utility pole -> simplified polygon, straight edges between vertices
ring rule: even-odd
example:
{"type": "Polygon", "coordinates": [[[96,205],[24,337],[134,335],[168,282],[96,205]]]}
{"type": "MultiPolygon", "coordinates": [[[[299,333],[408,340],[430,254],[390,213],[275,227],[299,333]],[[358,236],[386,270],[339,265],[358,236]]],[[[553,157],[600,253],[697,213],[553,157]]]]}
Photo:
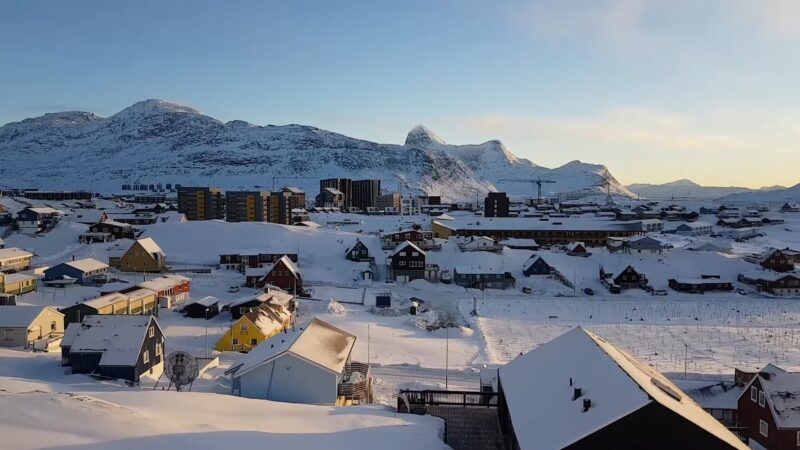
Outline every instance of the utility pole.
{"type": "Polygon", "coordinates": [[[206,359],[207,361],[209,356],[208,351],[208,315],[209,309],[210,308],[206,307],[205,312],[205,349],[206,359]]]}
{"type": "Polygon", "coordinates": [[[685,343],[685,358],[684,373],[684,377],[685,381],[687,379],[688,367],[688,343],[685,343]]]}
{"type": "Polygon", "coordinates": [[[445,372],[446,390],[450,389],[449,388],[448,369],[449,371],[449,327],[450,326],[446,327],[446,365],[445,372]]]}

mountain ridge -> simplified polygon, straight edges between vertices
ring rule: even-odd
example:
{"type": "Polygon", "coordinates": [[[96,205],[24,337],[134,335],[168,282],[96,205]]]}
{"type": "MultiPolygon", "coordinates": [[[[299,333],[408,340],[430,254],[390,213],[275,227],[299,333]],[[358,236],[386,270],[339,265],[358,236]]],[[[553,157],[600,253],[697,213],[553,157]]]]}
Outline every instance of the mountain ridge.
{"type": "Polygon", "coordinates": [[[36,187],[44,189],[88,189],[101,192],[117,192],[123,183],[164,183],[218,185],[230,189],[298,185],[313,196],[317,191],[320,177],[382,178],[385,191],[399,189],[442,196],[449,201],[475,198],[475,191],[504,190],[515,196],[531,195],[531,183],[500,182],[500,180],[542,178],[554,180],[544,192],[604,192],[608,181],[614,194],[630,195],[629,191],[616,181],[605,166],[572,162],[551,170],[516,156],[498,139],[471,145],[450,145],[423,124],[413,128],[402,145],[371,142],[306,125],[257,125],[241,120],[222,122],[189,107],[150,98],[134,104],[106,118],[90,112],[74,111],[51,113],[0,126],[0,182],[7,187],[36,187]]]}

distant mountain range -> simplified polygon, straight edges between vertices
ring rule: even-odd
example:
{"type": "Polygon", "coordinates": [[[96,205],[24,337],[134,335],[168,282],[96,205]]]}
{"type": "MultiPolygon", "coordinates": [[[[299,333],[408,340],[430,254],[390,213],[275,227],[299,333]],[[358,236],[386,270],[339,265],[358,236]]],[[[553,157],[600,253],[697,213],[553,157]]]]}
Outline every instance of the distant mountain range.
{"type": "Polygon", "coordinates": [[[531,195],[536,190],[530,182],[503,181],[542,178],[555,182],[542,187],[543,194],[573,192],[604,193],[609,183],[612,194],[633,195],[613,177],[605,166],[574,161],[552,170],[515,156],[502,142],[494,140],[475,145],[449,145],[429,129],[419,125],[410,131],[403,145],[375,143],[304,125],[258,126],[242,121],[221,122],[188,107],[157,100],[145,100],[105,119],[88,112],[58,112],[0,126],[0,187],[55,189],[84,189],[99,192],[118,192],[123,183],[176,183],[184,185],[217,185],[225,188],[266,189],[288,185],[300,186],[313,196],[318,192],[318,179],[336,177],[381,179],[385,191],[402,190],[441,196],[450,201],[474,198],[490,190],[501,190],[515,196],[531,195]]]}
{"type": "Polygon", "coordinates": [[[787,188],[780,186],[765,187],[758,189],[754,189],[742,187],[716,187],[702,186],[688,179],[684,179],[662,184],[646,184],[642,183],[625,186],[636,195],[642,198],[659,199],[684,198],[707,199],[718,199],[741,194],[748,194],[755,193],[762,194],[766,198],[787,188]]]}

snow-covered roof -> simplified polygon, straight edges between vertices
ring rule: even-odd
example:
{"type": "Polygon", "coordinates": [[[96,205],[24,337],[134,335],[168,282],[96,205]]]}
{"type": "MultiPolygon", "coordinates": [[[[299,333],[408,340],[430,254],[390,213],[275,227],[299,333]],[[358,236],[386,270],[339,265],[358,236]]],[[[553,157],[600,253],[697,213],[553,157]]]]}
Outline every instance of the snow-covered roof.
{"type": "Polygon", "coordinates": [[[27,328],[45,309],[49,309],[56,313],[57,311],[51,307],[33,306],[0,306],[0,327],[7,328],[27,328]]]}
{"type": "Polygon", "coordinates": [[[264,335],[269,335],[282,328],[288,321],[291,315],[288,310],[278,305],[273,305],[264,303],[244,314],[249,320],[255,324],[264,335]]]}
{"type": "Polygon", "coordinates": [[[585,250],[585,246],[584,242],[572,242],[567,245],[567,250],[571,252],[579,248],[580,247],[581,249],[585,250]]]}
{"type": "Polygon", "coordinates": [[[76,328],[70,334],[69,344],[61,344],[70,346],[70,351],[79,353],[94,352],[102,353],[99,365],[110,366],[128,366],[136,364],[151,320],[155,323],[155,318],[148,315],[91,315],[85,317],[81,323],[70,324],[69,328],[76,328]]]}
{"type": "Polygon", "coordinates": [[[143,249],[152,255],[159,255],[163,257],[164,253],[163,251],[153,239],[148,237],[148,238],[137,239],[136,241],[141,245],[143,249]]]}
{"type": "Polygon", "coordinates": [[[298,357],[306,360],[334,373],[342,373],[355,343],[356,337],[316,318],[309,322],[287,333],[279,334],[263,342],[241,359],[233,369],[235,376],[240,376],[286,353],[290,353],[298,357]]]}
{"type": "Polygon", "coordinates": [[[295,277],[299,277],[299,273],[298,269],[288,256],[284,255],[268,270],[271,271],[279,262],[283,262],[286,268],[290,270],[295,277]]]}
{"type": "Polygon", "coordinates": [[[103,307],[123,301],[127,301],[130,297],[128,295],[117,292],[115,292],[85,301],[83,304],[91,307],[95,309],[103,308],[103,307]]]}
{"type": "Polygon", "coordinates": [[[209,307],[219,302],[219,299],[215,297],[211,296],[207,296],[197,300],[191,301],[191,302],[187,304],[187,306],[190,304],[197,304],[205,307],[209,307]]]}
{"type": "Polygon", "coordinates": [[[713,226],[710,223],[701,221],[697,221],[695,222],[686,222],[681,224],[676,227],[678,229],[684,228],[695,229],[708,228],[713,226]]]}
{"type": "Polygon", "coordinates": [[[510,246],[529,246],[531,247],[540,245],[533,239],[517,238],[509,238],[498,242],[503,245],[510,246]]]}
{"type": "Polygon", "coordinates": [[[131,228],[132,226],[131,224],[120,222],[110,219],[97,223],[101,223],[105,225],[109,225],[118,227],[123,228],[131,228]]]}
{"type": "Polygon", "coordinates": [[[484,265],[472,266],[467,266],[463,265],[454,267],[455,272],[459,274],[479,275],[482,274],[499,274],[501,275],[505,273],[504,267],[498,266],[484,265]]]}
{"type": "Polygon", "coordinates": [[[751,279],[770,281],[774,282],[784,278],[788,276],[792,276],[796,278],[800,279],[800,273],[796,272],[778,272],[766,269],[754,269],[749,271],[742,273],[742,276],[751,279]]]}
{"type": "Polygon", "coordinates": [[[344,195],[341,191],[335,188],[330,187],[326,187],[322,190],[327,191],[331,194],[336,195],[344,195]]]}
{"type": "Polygon", "coordinates": [[[564,448],[655,401],[735,448],[744,450],[748,448],[719,422],[701,408],[663,375],[646,366],[618,348],[583,328],[578,327],[499,368],[499,375],[520,449],[564,448]],[[581,397],[573,402],[574,388],[582,389],[581,397]],[[583,412],[583,399],[591,400],[589,411],[583,412]]]}
{"type": "Polygon", "coordinates": [[[31,257],[34,255],[31,253],[15,247],[10,248],[0,249],[0,260],[24,257],[31,257]]]}
{"type": "Polygon", "coordinates": [[[736,384],[732,381],[706,380],[682,380],[678,379],[673,382],[679,387],[697,403],[704,409],[738,409],[738,398],[744,390],[744,386],[736,384]]]}
{"type": "Polygon", "coordinates": [[[6,284],[11,284],[18,283],[22,281],[34,280],[37,278],[28,274],[18,273],[12,273],[10,274],[6,274],[5,279],[6,284]]]}
{"type": "Polygon", "coordinates": [[[781,428],[800,428],[800,372],[788,372],[772,364],[769,364],[758,372],[757,376],[763,389],[766,392],[767,402],[772,410],[777,426],[781,428]]]}
{"type": "Polygon", "coordinates": [[[718,278],[676,278],[676,282],[683,284],[708,284],[729,283],[733,282],[729,280],[722,280],[718,278]]]}
{"type": "Polygon", "coordinates": [[[50,207],[28,207],[30,208],[25,208],[27,209],[38,214],[61,214],[61,212],[60,211],[50,207]]]}
{"type": "Polygon", "coordinates": [[[404,241],[404,242],[397,246],[394,251],[390,254],[390,258],[409,247],[411,250],[419,252],[424,255],[426,253],[417,246],[411,242],[409,241],[404,241]]]}
{"type": "Polygon", "coordinates": [[[143,288],[139,288],[125,293],[132,301],[142,299],[147,297],[154,296],[156,292],[152,290],[143,288]]]}
{"type": "Polygon", "coordinates": [[[249,267],[245,269],[245,277],[262,277],[266,275],[272,268],[273,264],[267,264],[262,267],[249,267]]]}
{"type": "Polygon", "coordinates": [[[138,284],[139,287],[158,292],[167,290],[192,280],[189,278],[181,275],[173,274],[168,274],[138,284]]]}
{"type": "Polygon", "coordinates": [[[74,268],[82,272],[90,272],[109,268],[107,264],[99,261],[92,258],[86,258],[84,259],[76,260],[63,263],[64,264],[74,268]]]}

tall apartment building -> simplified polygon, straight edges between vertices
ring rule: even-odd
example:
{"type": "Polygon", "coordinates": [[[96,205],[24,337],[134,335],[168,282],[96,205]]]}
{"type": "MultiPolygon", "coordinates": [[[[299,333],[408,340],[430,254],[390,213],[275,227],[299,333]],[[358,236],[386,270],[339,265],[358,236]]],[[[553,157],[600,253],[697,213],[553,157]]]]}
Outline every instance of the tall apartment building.
{"type": "Polygon", "coordinates": [[[229,222],[261,222],[268,221],[270,208],[271,193],[264,191],[226,191],[226,220],[229,222]]]}
{"type": "Polygon", "coordinates": [[[187,220],[202,220],[225,219],[225,209],[224,196],[222,190],[218,188],[208,187],[180,187],[178,190],[178,211],[186,215],[187,220]]]}
{"type": "Polygon", "coordinates": [[[298,188],[294,187],[284,187],[281,191],[271,193],[268,208],[269,213],[268,218],[269,222],[291,225],[293,223],[292,214],[292,209],[305,209],[306,205],[306,201],[305,192],[298,188]]]}
{"type": "Polygon", "coordinates": [[[396,212],[400,212],[402,205],[402,195],[396,192],[395,193],[387,194],[378,196],[377,200],[376,205],[379,209],[384,210],[387,208],[394,208],[396,212]]]}
{"type": "Polygon", "coordinates": [[[350,178],[333,178],[331,179],[326,179],[320,180],[320,192],[324,191],[325,188],[335,188],[343,194],[344,204],[344,208],[348,209],[352,206],[353,182],[350,178]]]}
{"type": "Polygon", "coordinates": [[[365,180],[356,180],[352,182],[352,195],[351,206],[358,208],[362,211],[366,211],[368,207],[376,207],[378,198],[381,194],[381,180],[377,179],[367,179],[365,180]]]}
{"type": "Polygon", "coordinates": [[[508,196],[503,192],[489,192],[485,199],[484,210],[484,217],[509,217],[510,213],[509,209],[510,203],[508,196]]]}

